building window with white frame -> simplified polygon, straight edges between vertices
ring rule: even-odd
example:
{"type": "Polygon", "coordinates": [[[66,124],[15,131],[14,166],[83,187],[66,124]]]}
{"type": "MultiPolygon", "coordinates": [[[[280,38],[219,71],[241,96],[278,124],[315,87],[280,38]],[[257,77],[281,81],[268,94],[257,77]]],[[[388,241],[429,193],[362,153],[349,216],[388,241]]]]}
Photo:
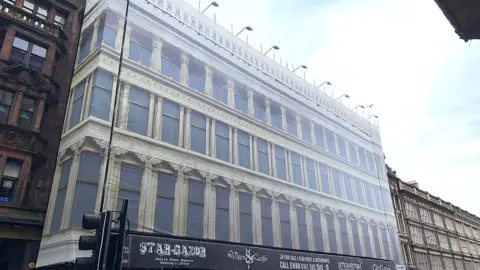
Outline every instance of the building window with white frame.
{"type": "Polygon", "coordinates": [[[306,176],[308,184],[308,187],[313,190],[318,190],[318,188],[315,170],[315,161],[311,160],[313,159],[305,158],[306,170],[307,174],[306,176]]]}
{"type": "Polygon", "coordinates": [[[362,181],[362,180],[356,177],[354,177],[355,190],[356,198],[356,202],[361,205],[365,205],[365,200],[363,192],[362,181]]]}
{"type": "Polygon", "coordinates": [[[384,226],[380,226],[380,230],[382,238],[383,244],[383,248],[385,256],[384,255],[385,259],[392,259],[390,252],[390,245],[388,239],[387,230],[384,226]]]}
{"type": "Polygon", "coordinates": [[[203,234],[204,228],[203,224],[204,216],[204,194],[205,184],[201,181],[193,179],[188,179],[188,193],[187,216],[187,226],[186,235],[192,237],[203,238],[203,234]]]}
{"type": "Polygon", "coordinates": [[[251,151],[250,142],[250,138],[249,134],[241,130],[237,130],[238,152],[238,162],[239,166],[249,169],[250,169],[251,163],[251,154],[250,156],[251,151]]]}
{"type": "Polygon", "coordinates": [[[445,270],[454,270],[455,268],[453,260],[451,257],[443,257],[444,267],[445,270]]]}
{"type": "Polygon", "coordinates": [[[127,130],[142,135],[146,136],[148,131],[149,114],[150,106],[150,93],[147,91],[138,87],[132,85],[130,88],[129,105],[128,113],[127,130]]]}
{"type": "Polygon", "coordinates": [[[418,215],[417,208],[413,203],[409,202],[405,202],[405,208],[407,217],[414,218],[414,219],[418,219],[418,215]]]}
{"type": "Polygon", "coordinates": [[[179,104],[178,104],[166,99],[163,99],[162,104],[162,120],[161,141],[169,143],[173,145],[178,145],[179,143],[180,114],[180,108],[179,104]]]}
{"type": "Polygon", "coordinates": [[[288,111],[286,112],[287,128],[287,132],[292,135],[295,136],[297,136],[297,123],[295,114],[292,112],[288,111]]]}
{"type": "Polygon", "coordinates": [[[161,58],[161,70],[162,74],[171,79],[177,82],[180,82],[180,78],[181,60],[180,52],[175,48],[173,46],[169,46],[165,44],[162,49],[161,58]]]}
{"type": "MultiPolygon", "coordinates": [[[[103,15],[101,19],[100,24],[98,31],[97,42],[96,46],[98,47],[102,42],[111,48],[115,48],[115,43],[117,35],[118,25],[118,19],[116,15],[111,11],[107,10],[103,15]]],[[[65,16],[57,12],[55,15],[55,24],[63,28],[65,24],[66,20],[65,16]]]]}
{"type": "Polygon", "coordinates": [[[228,86],[227,81],[222,75],[218,73],[214,73],[212,81],[213,85],[213,97],[218,101],[219,101],[224,104],[228,104],[228,86]]]}
{"type": "Polygon", "coordinates": [[[221,186],[216,186],[216,201],[215,224],[215,240],[221,240],[226,241],[230,240],[230,221],[229,217],[230,213],[229,208],[229,199],[230,191],[228,188],[221,186]]]}
{"type": "Polygon", "coordinates": [[[344,216],[339,214],[338,219],[340,231],[340,239],[342,247],[343,254],[349,254],[351,255],[350,251],[349,242],[349,238],[347,224],[347,218],[344,216]]]}
{"type": "Polygon", "coordinates": [[[428,258],[428,254],[426,253],[419,252],[415,252],[415,255],[417,263],[417,267],[421,270],[430,270],[430,267],[428,258]]]}
{"type": "Polygon", "coordinates": [[[439,227],[443,228],[445,227],[443,223],[443,219],[441,215],[439,213],[435,212],[433,212],[433,217],[434,225],[438,226],[439,227]]]}
{"type": "Polygon", "coordinates": [[[337,134],[337,139],[339,154],[339,156],[346,160],[347,160],[347,150],[346,141],[342,136],[338,135],[337,134]]]}
{"type": "Polygon", "coordinates": [[[280,229],[281,233],[282,247],[287,248],[291,248],[292,246],[291,228],[290,213],[290,205],[287,203],[283,202],[279,202],[278,204],[280,217],[280,229]]]}
{"type": "Polygon", "coordinates": [[[331,185],[329,177],[329,167],[326,165],[322,163],[318,163],[318,167],[320,172],[320,177],[321,191],[324,193],[328,194],[332,194],[331,185]]]}
{"type": "Polygon", "coordinates": [[[335,226],[334,217],[333,213],[327,212],[325,214],[327,226],[327,229],[328,233],[327,233],[329,241],[330,247],[330,252],[333,253],[337,253],[338,251],[337,244],[337,240],[335,226]]]}
{"type": "Polygon", "coordinates": [[[307,229],[306,214],[306,210],[305,208],[300,206],[296,206],[297,219],[298,227],[298,235],[299,239],[300,249],[304,250],[308,250],[309,249],[309,245],[307,229]]]}
{"type": "Polygon", "coordinates": [[[431,246],[436,247],[438,246],[435,232],[431,230],[426,229],[424,230],[425,236],[425,240],[426,238],[427,245],[431,246]]]}
{"type": "Polygon", "coordinates": [[[281,107],[277,103],[271,102],[271,123],[272,127],[276,128],[281,130],[283,127],[282,115],[281,111],[281,107]]]}
{"type": "MultiPolygon", "coordinates": [[[[63,214],[64,204],[65,202],[67,189],[73,160],[72,159],[68,159],[61,164],[60,175],[59,183],[57,191],[57,195],[52,216],[50,232],[53,233],[60,231],[63,214]]],[[[2,182],[2,188],[4,185],[2,182]]]]}
{"type": "Polygon", "coordinates": [[[366,255],[368,257],[372,257],[373,255],[372,248],[370,242],[369,226],[367,225],[369,224],[364,221],[361,221],[361,225],[363,237],[363,239],[366,255]]]}
{"type": "Polygon", "coordinates": [[[277,178],[284,180],[287,180],[287,173],[285,157],[285,149],[279,146],[275,146],[275,161],[277,178]]]}
{"type": "Polygon", "coordinates": [[[242,86],[238,84],[236,84],[236,86],[234,90],[235,108],[236,109],[244,113],[248,113],[248,94],[246,89],[242,86]]]}
{"type": "Polygon", "coordinates": [[[70,117],[69,128],[73,128],[75,126],[79,123],[81,119],[81,115],[83,104],[83,100],[85,92],[86,83],[86,79],[85,79],[78,83],[73,90],[73,95],[71,109],[70,117]]]}
{"type": "Polygon", "coordinates": [[[270,174],[269,169],[269,159],[268,146],[268,142],[262,139],[258,138],[257,139],[257,150],[258,168],[259,172],[268,175],[270,174]]]}
{"type": "Polygon", "coordinates": [[[368,170],[371,172],[376,172],[373,153],[367,150],[365,150],[366,155],[368,162],[368,170]]]}
{"type": "Polygon", "coordinates": [[[380,240],[378,230],[378,225],[372,222],[370,225],[372,230],[372,236],[375,248],[377,258],[381,258],[381,251],[380,240]]]}
{"type": "Polygon", "coordinates": [[[89,115],[108,121],[110,113],[111,105],[111,98],[114,78],[112,73],[109,72],[102,69],[97,69],[95,73],[93,82],[89,115]]]}
{"type": "Polygon", "coordinates": [[[316,145],[322,149],[325,149],[325,139],[324,130],[323,126],[319,125],[320,124],[316,124],[314,125],[315,131],[315,135],[316,145]]]}
{"type": "Polygon", "coordinates": [[[372,185],[376,208],[377,210],[384,211],[383,203],[381,197],[380,187],[376,185],[372,185]]]}
{"type": "Polygon", "coordinates": [[[445,224],[447,229],[451,231],[454,231],[454,227],[452,219],[447,217],[444,217],[445,224]]]}
{"type": "Polygon", "coordinates": [[[442,233],[439,233],[438,236],[438,238],[440,246],[441,249],[448,250],[450,249],[449,246],[447,235],[442,233]]]}
{"type": "Polygon", "coordinates": [[[438,255],[430,254],[431,270],[443,270],[441,259],[440,255],[438,255]]]}
{"type": "Polygon", "coordinates": [[[189,60],[188,73],[188,84],[189,88],[196,90],[202,93],[206,92],[205,91],[206,73],[203,63],[193,58],[189,60]]]}
{"type": "Polygon", "coordinates": [[[253,238],[252,203],[252,195],[248,193],[243,192],[239,192],[239,201],[240,223],[240,241],[243,243],[253,244],[253,238]]]}
{"type": "Polygon", "coordinates": [[[362,147],[358,146],[358,153],[360,166],[365,169],[367,169],[367,159],[365,151],[366,150],[362,147]]]}
{"type": "Polygon", "coordinates": [[[477,252],[476,244],[472,242],[469,242],[470,251],[472,255],[478,256],[478,250],[477,252]]]}
{"type": "Polygon", "coordinates": [[[348,142],[348,147],[350,162],[351,162],[358,165],[358,159],[356,146],[353,142],[349,141],[348,142]]]}
{"type": "MultiPolygon", "coordinates": [[[[125,199],[129,199],[129,210],[127,214],[127,218],[130,223],[130,229],[136,230],[138,225],[138,215],[141,189],[143,169],[137,165],[125,163],[122,163],[121,166],[120,178],[120,182],[118,194],[118,201],[125,199]]],[[[121,211],[121,204],[117,202],[117,211],[121,211]]]]}
{"type": "Polygon", "coordinates": [[[292,182],[293,182],[299,185],[303,185],[302,175],[301,158],[299,154],[295,152],[292,151],[291,154],[291,159],[292,175],[293,177],[292,182]]]}
{"type": "Polygon", "coordinates": [[[308,119],[302,117],[301,123],[302,127],[302,138],[303,140],[311,143],[312,141],[310,122],[308,119]]]}
{"type": "Polygon", "coordinates": [[[258,120],[263,121],[261,122],[266,122],[266,112],[265,97],[260,95],[261,94],[254,93],[253,99],[254,107],[254,117],[258,120]]]}
{"type": "Polygon", "coordinates": [[[465,269],[464,264],[462,259],[459,259],[455,258],[455,265],[457,270],[463,270],[465,269]]]}
{"type": "Polygon", "coordinates": [[[155,231],[165,231],[173,234],[174,203],[175,197],[176,181],[176,177],[175,175],[163,172],[159,172],[158,175],[157,191],[156,195],[155,218],[154,225],[155,231]]]}
{"type": "Polygon", "coordinates": [[[320,212],[311,210],[311,214],[313,226],[313,230],[315,246],[315,250],[318,251],[322,252],[325,250],[324,247],[323,237],[321,221],[321,216],[320,212]]]}
{"type": "Polygon", "coordinates": [[[367,206],[371,208],[374,208],[374,200],[372,188],[372,184],[368,183],[367,181],[363,181],[363,189],[364,189],[367,206]]]}
{"type": "Polygon", "coordinates": [[[461,239],[461,247],[462,253],[466,254],[470,254],[468,241],[463,239],[461,239]]]}
{"type": "Polygon", "coordinates": [[[272,211],[272,201],[268,198],[262,197],[260,198],[261,216],[262,240],[262,245],[268,246],[272,246],[274,245],[273,234],[272,211]]]}
{"type": "Polygon", "coordinates": [[[329,152],[336,155],[336,144],[334,134],[332,131],[326,128],[325,129],[325,135],[327,144],[327,148],[328,152],[329,152]]]}
{"type": "Polygon", "coordinates": [[[334,195],[339,198],[344,198],[342,184],[341,174],[339,170],[335,168],[331,168],[332,177],[333,185],[334,195]]]}
{"type": "Polygon", "coordinates": [[[345,193],[346,199],[353,202],[355,201],[354,196],[354,188],[351,175],[344,172],[343,173],[343,181],[345,189],[345,193]]]}
{"type": "Polygon", "coordinates": [[[198,112],[194,111],[191,111],[191,135],[190,133],[191,141],[191,150],[196,152],[198,153],[205,154],[206,152],[206,117],[202,114],[198,112]]]}
{"type": "Polygon", "coordinates": [[[457,233],[464,235],[465,233],[464,229],[464,225],[460,222],[459,221],[455,221],[455,225],[457,233]]]}
{"type": "Polygon", "coordinates": [[[130,36],[129,53],[129,59],[142,65],[150,68],[152,55],[153,43],[151,39],[148,34],[143,31],[139,31],[139,28],[135,28],[135,29],[130,36]]]}
{"type": "Polygon", "coordinates": [[[215,154],[216,158],[217,158],[224,161],[229,162],[230,158],[230,149],[229,130],[229,126],[226,124],[216,120],[215,125],[215,146],[216,150],[215,154]]]}

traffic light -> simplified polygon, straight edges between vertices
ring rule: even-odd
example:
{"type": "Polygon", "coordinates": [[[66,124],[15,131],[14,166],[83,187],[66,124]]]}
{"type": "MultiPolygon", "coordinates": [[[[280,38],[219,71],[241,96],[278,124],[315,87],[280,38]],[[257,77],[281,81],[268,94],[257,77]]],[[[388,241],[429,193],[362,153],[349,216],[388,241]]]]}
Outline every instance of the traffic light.
{"type": "Polygon", "coordinates": [[[112,212],[106,211],[100,215],[84,214],[82,221],[82,228],[86,230],[95,230],[95,235],[91,236],[80,236],[78,244],[79,250],[92,250],[92,257],[78,257],[76,260],[77,265],[81,266],[85,266],[85,268],[101,270],[99,269],[105,269],[106,259],[108,252],[108,246],[109,242],[112,218],[112,212]]]}

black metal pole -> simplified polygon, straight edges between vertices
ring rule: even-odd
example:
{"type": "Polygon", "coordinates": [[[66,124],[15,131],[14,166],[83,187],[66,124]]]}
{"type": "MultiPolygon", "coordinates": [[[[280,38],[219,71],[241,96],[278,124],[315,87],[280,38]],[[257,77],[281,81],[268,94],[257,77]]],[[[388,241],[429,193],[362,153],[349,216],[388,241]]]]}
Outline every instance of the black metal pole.
{"type": "Polygon", "coordinates": [[[114,102],[113,106],[113,110],[112,119],[110,130],[110,136],[108,144],[107,155],[107,159],[105,169],[105,173],[103,183],[102,194],[100,206],[100,212],[103,212],[106,190],[106,186],[108,178],[108,172],[110,165],[111,148],[112,144],[113,135],[115,122],[115,118],[117,107],[119,96],[120,86],[120,82],[121,84],[120,78],[123,62],[124,47],[127,24],[128,13],[129,11],[130,0],[126,0],[125,22],[123,28],[123,35],[121,45],[120,54],[119,65],[117,73],[117,82],[114,102]]]}
{"type": "Polygon", "coordinates": [[[121,265],[123,252],[123,246],[124,240],[126,236],[126,225],[128,206],[128,200],[123,200],[122,208],[120,213],[119,222],[119,230],[118,234],[117,243],[114,259],[114,265],[113,269],[121,269],[121,265]]]}

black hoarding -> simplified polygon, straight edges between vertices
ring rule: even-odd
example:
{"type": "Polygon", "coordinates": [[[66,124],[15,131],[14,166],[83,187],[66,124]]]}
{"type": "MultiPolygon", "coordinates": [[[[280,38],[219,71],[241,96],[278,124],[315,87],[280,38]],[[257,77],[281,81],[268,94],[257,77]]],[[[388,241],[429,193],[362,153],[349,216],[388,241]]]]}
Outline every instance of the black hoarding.
{"type": "Polygon", "coordinates": [[[160,237],[140,235],[129,235],[125,241],[122,264],[126,268],[190,268],[224,270],[260,270],[271,269],[300,270],[360,270],[364,269],[375,270],[395,270],[395,265],[393,261],[379,260],[375,259],[297,251],[251,246],[246,246],[238,244],[230,244],[208,241],[190,240],[166,237],[160,237]]]}

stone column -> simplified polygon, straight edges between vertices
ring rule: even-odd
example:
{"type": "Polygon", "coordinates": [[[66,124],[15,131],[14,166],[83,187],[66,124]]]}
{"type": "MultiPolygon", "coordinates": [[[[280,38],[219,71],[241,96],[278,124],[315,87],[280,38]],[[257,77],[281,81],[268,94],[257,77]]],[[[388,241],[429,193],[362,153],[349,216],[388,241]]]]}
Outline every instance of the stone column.
{"type": "Polygon", "coordinates": [[[205,82],[205,94],[208,96],[212,97],[213,95],[213,75],[212,71],[209,66],[205,65],[205,75],[206,73],[205,82]]]}
{"type": "Polygon", "coordinates": [[[151,68],[155,71],[159,73],[161,73],[161,57],[162,53],[163,41],[159,38],[155,38],[155,39],[153,42],[153,47],[151,63],[151,68]]]}
{"type": "Polygon", "coordinates": [[[291,229],[292,247],[295,249],[300,249],[299,234],[298,227],[298,223],[297,212],[296,207],[293,201],[293,197],[289,199],[290,219],[291,229]]]}
{"type": "Polygon", "coordinates": [[[155,103],[155,94],[151,93],[150,92],[150,97],[148,122],[147,135],[148,137],[152,137],[153,133],[154,123],[155,103]]]}
{"type": "Polygon", "coordinates": [[[72,209],[73,201],[75,198],[74,194],[75,194],[76,185],[78,173],[80,162],[80,156],[81,152],[80,152],[83,141],[78,141],[72,148],[74,151],[74,155],[70,171],[67,190],[65,200],[62,218],[61,226],[61,230],[64,229],[69,228],[70,224],[70,220],[72,209]]]}
{"type": "Polygon", "coordinates": [[[310,121],[310,129],[312,144],[316,145],[316,141],[315,128],[315,124],[311,119],[310,121]]]}
{"type": "MultiPolygon", "coordinates": [[[[54,177],[52,182],[51,191],[49,197],[49,203],[47,208],[47,212],[45,216],[45,219],[43,233],[45,235],[50,233],[52,218],[55,206],[55,202],[57,197],[57,193],[59,185],[61,175],[62,163],[62,158],[63,154],[59,153],[57,157],[57,160],[55,168],[54,177]]],[[[6,156],[2,156],[0,159],[2,164],[5,164],[6,160],[6,156]]],[[[2,169],[2,175],[3,173],[3,167],[2,169]]]]}
{"type": "MultiPolygon", "coordinates": [[[[125,59],[129,59],[129,55],[130,41],[130,36],[132,32],[131,26],[127,23],[127,25],[124,40],[124,45],[123,58],[125,59]]],[[[121,45],[121,40],[120,43],[121,45]]],[[[117,36],[118,38],[118,35],[117,36]]]]}
{"type": "Polygon", "coordinates": [[[210,125],[210,118],[208,117],[206,117],[206,153],[204,153],[208,156],[210,156],[210,125]]]}
{"type": "MultiPolygon", "coordinates": [[[[108,147],[108,143],[107,142],[100,139],[94,139],[98,146],[99,145],[103,145],[102,150],[103,150],[101,155],[102,157],[101,165],[100,170],[100,174],[99,176],[97,190],[95,202],[95,210],[96,212],[100,212],[100,208],[102,193],[104,182],[106,170],[107,157],[108,151],[107,152],[108,147]]],[[[105,205],[105,202],[106,198],[105,198],[104,203],[105,205]]],[[[112,168],[111,166],[110,169],[112,168]]]]}
{"type": "MultiPolygon", "coordinates": [[[[183,147],[184,129],[185,123],[184,114],[185,108],[184,106],[180,106],[180,113],[179,130],[179,146],[182,147],[183,147]]],[[[187,134],[186,132],[186,136],[189,136],[188,132],[187,134]]],[[[188,127],[189,129],[191,128],[189,127],[188,127]]]]}
{"type": "Polygon", "coordinates": [[[154,128],[154,138],[158,140],[161,140],[162,122],[162,113],[163,97],[159,96],[157,96],[157,102],[155,118],[154,123],[155,121],[154,128]]]}
{"type": "Polygon", "coordinates": [[[185,177],[185,173],[190,172],[191,168],[182,165],[176,164],[171,164],[173,168],[177,171],[177,179],[175,191],[174,209],[173,226],[173,234],[176,235],[182,236],[186,234],[186,227],[187,221],[186,217],[188,201],[188,181],[185,177]]]}
{"type": "MultiPolygon", "coordinates": [[[[97,47],[98,34],[100,22],[100,17],[97,17],[94,22],[93,34],[92,37],[91,41],[90,52],[93,52],[97,47]]],[[[101,37],[102,38],[101,42],[103,42],[103,38],[101,37]]]]}
{"type": "MultiPolygon", "coordinates": [[[[149,212],[152,208],[151,201],[149,202],[150,197],[151,197],[149,193],[153,191],[156,193],[156,190],[152,190],[152,181],[157,182],[152,179],[153,172],[152,169],[152,164],[149,157],[146,157],[144,163],[144,170],[142,178],[141,189],[140,194],[138,216],[138,221],[137,230],[143,232],[147,232],[153,228],[153,221],[154,213],[149,212]],[[147,226],[147,221],[152,223],[151,227],[147,226]]],[[[155,207],[155,200],[153,200],[154,205],[153,206],[153,210],[155,207]]]]}
{"type": "Polygon", "coordinates": [[[281,106],[281,111],[282,123],[282,127],[285,132],[288,132],[288,128],[286,115],[286,111],[285,107],[281,106]]]}
{"type": "Polygon", "coordinates": [[[357,219],[357,226],[359,237],[359,241],[361,249],[361,254],[355,254],[358,256],[367,256],[366,253],[364,238],[362,226],[362,223],[360,219],[357,219]]]}
{"type": "Polygon", "coordinates": [[[209,187],[210,185],[209,190],[210,196],[205,200],[206,206],[207,209],[208,207],[208,224],[207,228],[208,234],[208,239],[215,239],[216,237],[216,190],[217,186],[212,184],[210,180],[209,187]]]}
{"type": "Polygon", "coordinates": [[[35,112],[34,123],[33,127],[34,131],[40,131],[42,117],[44,112],[45,99],[43,98],[39,98],[37,102],[35,112]]]}
{"type": "Polygon", "coordinates": [[[94,83],[94,78],[95,76],[96,75],[92,74],[87,77],[86,81],[86,85],[84,90],[84,94],[82,102],[82,107],[80,119],[80,122],[85,119],[89,116],[91,100],[92,87],[94,83]]]}
{"type": "Polygon", "coordinates": [[[191,119],[191,110],[190,108],[186,108],[185,125],[184,146],[184,148],[189,149],[190,149],[190,129],[191,123],[190,125],[191,119]]]}
{"type": "Polygon", "coordinates": [[[229,126],[229,162],[232,163],[234,159],[233,156],[233,147],[232,140],[233,142],[232,137],[232,128],[233,127],[229,126]]]}
{"type": "Polygon", "coordinates": [[[253,136],[253,166],[253,170],[258,171],[259,171],[258,156],[257,138],[258,137],[253,136]]]}
{"type": "Polygon", "coordinates": [[[239,218],[240,220],[239,213],[239,209],[238,211],[239,203],[238,205],[239,196],[237,187],[240,183],[234,180],[231,182],[230,189],[229,205],[230,211],[229,210],[230,217],[230,228],[229,226],[230,232],[230,240],[236,242],[238,242],[240,238],[239,235],[240,225],[239,218]]]}
{"type": "Polygon", "coordinates": [[[285,159],[287,174],[287,181],[294,182],[295,182],[293,176],[293,170],[291,160],[291,151],[285,149],[285,159]]]}
{"type": "Polygon", "coordinates": [[[270,125],[270,127],[272,123],[271,122],[271,114],[270,101],[266,96],[265,100],[266,114],[266,121],[267,125],[270,125]]]}
{"type": "Polygon", "coordinates": [[[300,115],[297,115],[296,118],[297,133],[297,137],[302,139],[303,138],[302,131],[302,119],[300,115]]]}
{"type": "Polygon", "coordinates": [[[23,100],[24,93],[22,92],[17,91],[15,94],[13,103],[11,109],[10,117],[8,122],[10,126],[11,125],[16,126],[18,125],[18,120],[20,112],[22,100],[23,100]]]}
{"type": "Polygon", "coordinates": [[[341,238],[340,226],[338,218],[338,214],[334,213],[333,215],[334,219],[334,226],[335,230],[336,240],[337,245],[338,253],[342,254],[344,252],[343,249],[341,238]]]}
{"type": "Polygon", "coordinates": [[[273,144],[269,143],[268,142],[269,148],[270,149],[271,149],[270,155],[271,167],[270,165],[271,171],[271,175],[276,178],[277,176],[276,164],[275,155],[275,146],[273,144]]]}
{"type": "Polygon", "coordinates": [[[348,237],[350,253],[350,255],[355,255],[354,241],[353,236],[353,232],[352,227],[351,220],[347,215],[346,217],[346,221],[348,237]]]}
{"type": "MultiPolygon", "coordinates": [[[[118,51],[120,51],[123,37],[124,33],[123,28],[124,30],[125,19],[123,18],[119,18],[118,20],[117,33],[115,41],[114,48],[118,51]]],[[[127,38],[126,36],[125,38],[127,38]]]]}
{"type": "Polygon", "coordinates": [[[188,86],[189,75],[188,70],[189,62],[189,58],[186,54],[182,54],[181,57],[181,62],[180,79],[180,83],[184,85],[184,86],[188,86]]]}
{"type": "MultiPolygon", "coordinates": [[[[249,153],[250,169],[253,170],[254,170],[255,159],[254,147],[254,138],[253,136],[249,134],[249,153]]],[[[237,152],[238,150],[238,144],[237,146],[237,152]]]]}
{"type": "Polygon", "coordinates": [[[233,130],[233,152],[232,150],[233,157],[233,161],[235,165],[236,165],[240,164],[238,162],[239,157],[238,154],[238,131],[235,127],[233,130]]]}
{"type": "MultiPolygon", "coordinates": [[[[109,121],[111,121],[113,117],[114,109],[114,105],[116,97],[117,85],[119,82],[118,78],[115,74],[113,78],[113,83],[112,87],[110,104],[109,117],[109,121]]],[[[115,109],[117,112],[119,109],[119,105],[118,103],[115,109]]],[[[117,113],[116,118],[118,115],[117,113]]],[[[118,121],[118,119],[115,120],[118,121]]]]}
{"type": "Polygon", "coordinates": [[[310,186],[308,178],[307,168],[306,161],[307,158],[303,156],[300,156],[301,160],[301,166],[302,178],[302,182],[305,187],[309,187],[310,186]]]}
{"type": "Polygon", "coordinates": [[[121,161],[118,157],[126,153],[126,151],[121,149],[116,148],[112,148],[110,157],[111,161],[111,166],[108,172],[107,181],[107,186],[104,205],[105,205],[104,210],[109,210],[113,211],[117,210],[117,200],[119,191],[121,170],[121,161]]]}
{"type": "Polygon", "coordinates": [[[210,156],[215,158],[216,156],[216,147],[215,134],[216,120],[212,118],[211,121],[211,130],[209,136],[210,134],[210,142],[211,140],[210,148],[211,148],[210,152],[210,156]]]}
{"type": "Polygon", "coordinates": [[[253,96],[254,98],[254,94],[253,89],[249,88],[248,91],[248,113],[250,116],[254,116],[254,109],[255,111],[253,96]]]}
{"type": "Polygon", "coordinates": [[[259,245],[263,244],[262,243],[262,227],[261,212],[261,208],[260,199],[258,196],[258,191],[260,190],[257,186],[253,186],[251,187],[252,193],[252,209],[253,231],[253,243],[259,245]]]}
{"type": "Polygon", "coordinates": [[[212,180],[215,176],[209,173],[208,172],[205,176],[202,174],[204,177],[205,182],[204,193],[204,200],[203,227],[203,238],[207,238],[206,239],[210,238],[211,234],[210,226],[209,225],[212,213],[211,210],[212,196],[216,197],[216,192],[214,191],[215,189],[212,185],[212,180]]]}
{"type": "Polygon", "coordinates": [[[275,194],[272,198],[271,202],[272,220],[272,226],[274,245],[276,247],[282,247],[282,243],[280,225],[279,209],[278,204],[278,199],[276,195],[275,194]]]}
{"type": "Polygon", "coordinates": [[[235,108],[235,101],[234,90],[235,84],[233,80],[229,80],[227,81],[228,87],[228,106],[231,108],[235,108]]]}
{"type": "Polygon", "coordinates": [[[313,221],[311,213],[311,209],[310,206],[306,205],[305,204],[306,219],[307,231],[308,245],[310,250],[316,250],[315,243],[315,237],[313,229],[313,221]]]}
{"type": "Polygon", "coordinates": [[[128,128],[127,127],[128,117],[129,103],[130,89],[131,85],[128,83],[124,83],[124,87],[122,97],[121,107],[119,121],[119,128],[124,129],[128,128]]]}

